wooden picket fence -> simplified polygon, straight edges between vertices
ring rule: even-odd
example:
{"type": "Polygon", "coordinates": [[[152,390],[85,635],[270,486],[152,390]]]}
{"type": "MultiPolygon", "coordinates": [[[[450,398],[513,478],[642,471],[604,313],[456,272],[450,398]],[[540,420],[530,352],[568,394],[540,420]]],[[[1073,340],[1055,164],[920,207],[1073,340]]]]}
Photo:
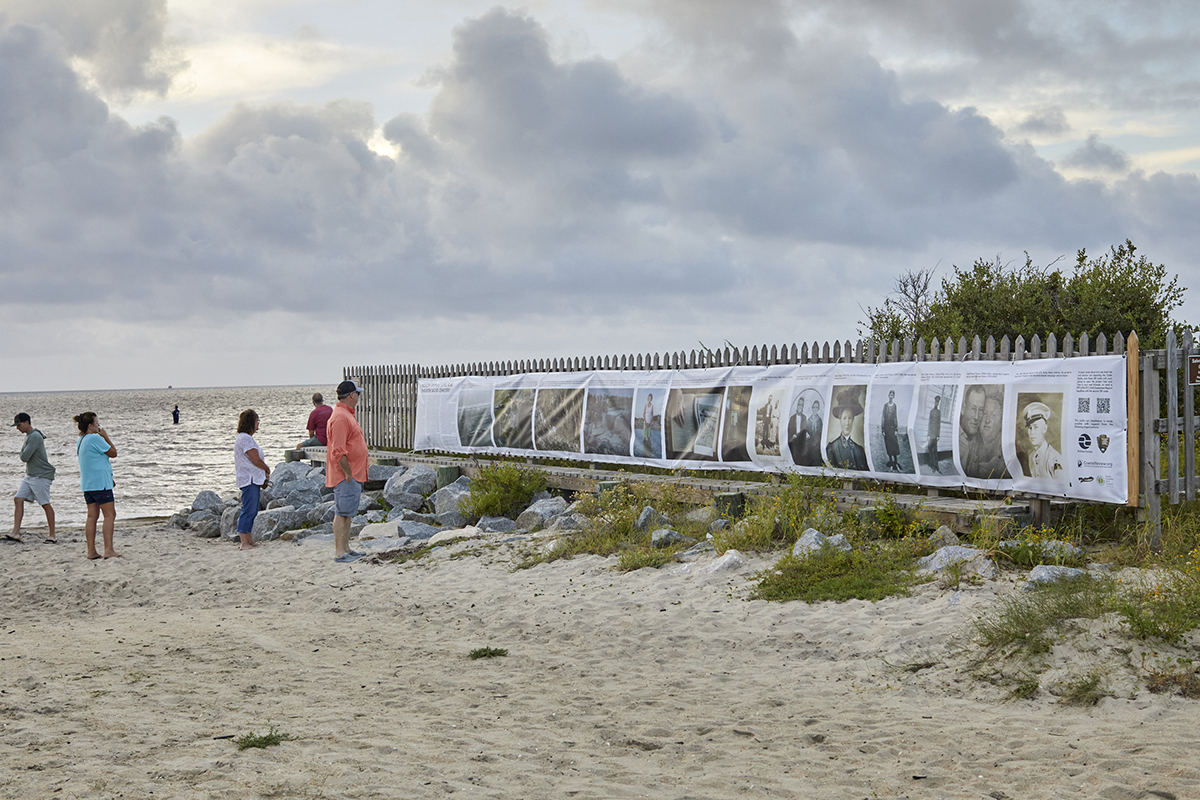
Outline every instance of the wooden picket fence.
{"type": "Polygon", "coordinates": [[[412,450],[416,418],[418,379],[469,376],[501,376],[533,373],[617,370],[702,369],[716,367],[835,363],[877,364],[914,361],[1013,361],[1127,354],[1129,361],[1127,377],[1129,419],[1128,426],[1129,503],[1156,532],[1161,528],[1161,496],[1173,504],[1195,499],[1199,486],[1195,471],[1195,434],[1200,418],[1194,415],[1193,393],[1178,373],[1187,366],[1189,356],[1200,354],[1191,332],[1185,332],[1181,346],[1172,332],[1164,350],[1139,350],[1136,332],[1125,336],[1119,332],[1112,336],[1048,336],[1044,343],[1039,336],[993,339],[924,339],[840,341],[669,352],[540,359],[427,366],[417,364],[345,367],[344,378],[355,381],[365,389],[357,414],[371,449],[412,450]],[[1161,459],[1163,446],[1166,450],[1166,464],[1161,459]]]}

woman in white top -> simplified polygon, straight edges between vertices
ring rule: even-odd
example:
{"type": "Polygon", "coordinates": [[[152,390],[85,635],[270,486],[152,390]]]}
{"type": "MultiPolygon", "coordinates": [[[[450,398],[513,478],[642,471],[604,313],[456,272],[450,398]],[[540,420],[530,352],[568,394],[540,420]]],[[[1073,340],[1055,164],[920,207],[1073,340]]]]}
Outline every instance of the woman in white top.
{"type": "Polygon", "coordinates": [[[234,449],[236,482],[241,492],[241,513],[238,520],[237,529],[241,542],[240,550],[247,550],[255,547],[251,537],[254,521],[259,511],[261,489],[267,485],[270,470],[262,457],[260,448],[252,436],[259,428],[259,417],[254,410],[248,409],[240,413],[234,449]]]}

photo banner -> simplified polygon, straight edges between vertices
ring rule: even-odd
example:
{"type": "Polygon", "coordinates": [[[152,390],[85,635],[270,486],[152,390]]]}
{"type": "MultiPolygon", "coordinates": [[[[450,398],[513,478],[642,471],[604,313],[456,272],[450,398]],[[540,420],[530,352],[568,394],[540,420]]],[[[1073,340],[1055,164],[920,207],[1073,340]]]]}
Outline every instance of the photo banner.
{"type": "Polygon", "coordinates": [[[1127,502],[1126,424],[1126,376],[1124,355],[1011,362],[908,362],[881,364],[818,364],[651,371],[601,371],[419,380],[415,449],[572,459],[667,468],[751,470],[878,479],[927,487],[962,487],[1022,492],[1117,504],[1127,502]]]}

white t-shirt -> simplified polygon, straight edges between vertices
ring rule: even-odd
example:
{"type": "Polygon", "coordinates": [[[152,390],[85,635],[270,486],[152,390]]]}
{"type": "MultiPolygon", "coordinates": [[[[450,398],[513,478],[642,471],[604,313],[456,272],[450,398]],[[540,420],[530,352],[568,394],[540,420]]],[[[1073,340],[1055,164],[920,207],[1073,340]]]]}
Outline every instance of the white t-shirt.
{"type": "Polygon", "coordinates": [[[252,484],[262,485],[266,478],[266,473],[260,468],[253,465],[246,454],[251,450],[257,450],[260,459],[265,462],[261,449],[250,434],[241,432],[236,435],[234,453],[236,484],[239,489],[252,484]]]}

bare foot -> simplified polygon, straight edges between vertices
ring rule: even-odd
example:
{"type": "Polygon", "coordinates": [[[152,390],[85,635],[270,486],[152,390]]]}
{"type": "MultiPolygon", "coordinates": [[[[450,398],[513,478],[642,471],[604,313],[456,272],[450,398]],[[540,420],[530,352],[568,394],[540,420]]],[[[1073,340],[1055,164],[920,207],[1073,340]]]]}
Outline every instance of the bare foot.
{"type": "Polygon", "coordinates": [[[124,556],[114,551],[105,551],[103,558],[107,559],[110,558],[120,558],[124,556]]]}
{"type": "Polygon", "coordinates": [[[96,560],[101,558],[100,554],[93,551],[87,554],[87,559],[92,560],[96,560]]]}
{"type": "Polygon", "coordinates": [[[257,548],[259,546],[256,544],[242,544],[239,548],[239,550],[248,550],[257,548]]]}

